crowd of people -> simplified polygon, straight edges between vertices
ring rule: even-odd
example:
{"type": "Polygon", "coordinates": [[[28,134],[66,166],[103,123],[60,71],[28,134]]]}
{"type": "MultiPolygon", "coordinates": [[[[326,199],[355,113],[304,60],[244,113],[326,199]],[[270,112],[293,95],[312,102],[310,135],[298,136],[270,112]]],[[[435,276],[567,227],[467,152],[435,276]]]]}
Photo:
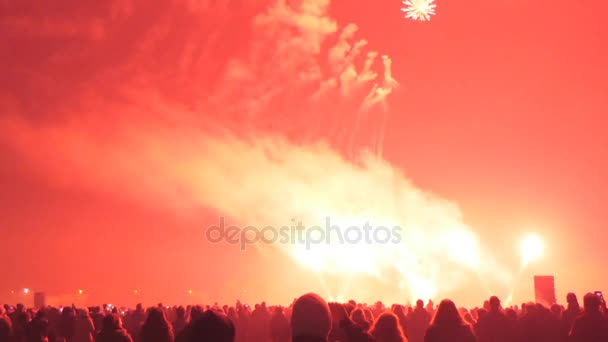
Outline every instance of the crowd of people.
{"type": "Polygon", "coordinates": [[[492,297],[479,308],[467,309],[458,307],[450,300],[443,300],[438,306],[418,300],[414,307],[395,304],[389,307],[380,302],[370,305],[350,301],[346,303],[328,303],[316,294],[304,294],[287,307],[257,304],[252,308],[239,302],[232,306],[183,306],[168,307],[161,304],[144,310],[141,304],[133,310],[115,308],[109,305],[79,309],[73,306],[61,307],[27,308],[22,305],[0,307],[0,342],[192,342],[196,341],[231,342],[439,342],[608,342],[608,313],[604,299],[592,293],[585,295],[583,308],[580,307],[576,295],[571,293],[567,297],[567,307],[555,304],[549,307],[532,303],[503,308],[498,297],[492,297]]]}

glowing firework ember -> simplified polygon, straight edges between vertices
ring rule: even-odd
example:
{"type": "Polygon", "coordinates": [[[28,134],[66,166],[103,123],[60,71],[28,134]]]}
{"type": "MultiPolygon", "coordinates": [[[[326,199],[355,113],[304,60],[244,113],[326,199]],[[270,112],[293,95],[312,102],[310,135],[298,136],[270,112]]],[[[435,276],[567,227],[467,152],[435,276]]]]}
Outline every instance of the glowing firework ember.
{"type": "Polygon", "coordinates": [[[544,244],[542,240],[537,234],[531,234],[526,236],[522,242],[520,247],[521,251],[522,265],[525,266],[529,265],[531,263],[536,261],[542,257],[544,250],[544,244]]]}
{"type": "Polygon", "coordinates": [[[419,20],[421,21],[430,20],[431,16],[436,14],[435,13],[436,4],[434,4],[434,0],[404,0],[403,3],[406,7],[402,8],[402,11],[406,13],[406,18],[410,18],[414,20],[419,20]]]}

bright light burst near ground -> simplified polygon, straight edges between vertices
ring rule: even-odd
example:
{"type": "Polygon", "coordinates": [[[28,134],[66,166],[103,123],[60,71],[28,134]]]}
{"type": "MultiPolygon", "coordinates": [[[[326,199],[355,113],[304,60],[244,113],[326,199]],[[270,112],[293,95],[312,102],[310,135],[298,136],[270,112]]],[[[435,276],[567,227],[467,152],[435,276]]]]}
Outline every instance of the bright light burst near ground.
{"type": "Polygon", "coordinates": [[[406,18],[410,18],[414,20],[419,20],[421,21],[430,20],[431,16],[436,14],[435,13],[436,4],[434,4],[434,0],[403,0],[404,8],[401,10],[406,13],[406,18]]]}

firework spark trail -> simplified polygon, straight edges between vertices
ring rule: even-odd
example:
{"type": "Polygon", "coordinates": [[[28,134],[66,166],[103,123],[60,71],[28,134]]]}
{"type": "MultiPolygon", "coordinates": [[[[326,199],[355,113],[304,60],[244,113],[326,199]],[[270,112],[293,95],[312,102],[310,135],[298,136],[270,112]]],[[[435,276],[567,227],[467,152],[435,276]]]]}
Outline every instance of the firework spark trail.
{"type": "Polygon", "coordinates": [[[380,120],[379,118],[380,123],[378,131],[377,146],[376,150],[375,151],[377,156],[382,157],[383,153],[384,142],[384,138],[387,124],[388,126],[389,116],[388,112],[385,112],[380,114],[380,120]]]}

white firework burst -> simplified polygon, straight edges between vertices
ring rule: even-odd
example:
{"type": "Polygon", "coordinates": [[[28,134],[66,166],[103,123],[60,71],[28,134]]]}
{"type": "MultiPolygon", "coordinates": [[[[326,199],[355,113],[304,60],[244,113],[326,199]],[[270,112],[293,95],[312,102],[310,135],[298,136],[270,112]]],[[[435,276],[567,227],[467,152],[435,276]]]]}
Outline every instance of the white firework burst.
{"type": "Polygon", "coordinates": [[[401,10],[406,13],[406,18],[410,18],[414,20],[422,20],[420,21],[430,20],[431,16],[435,15],[435,11],[436,5],[433,0],[403,0],[404,8],[401,10]]]}

